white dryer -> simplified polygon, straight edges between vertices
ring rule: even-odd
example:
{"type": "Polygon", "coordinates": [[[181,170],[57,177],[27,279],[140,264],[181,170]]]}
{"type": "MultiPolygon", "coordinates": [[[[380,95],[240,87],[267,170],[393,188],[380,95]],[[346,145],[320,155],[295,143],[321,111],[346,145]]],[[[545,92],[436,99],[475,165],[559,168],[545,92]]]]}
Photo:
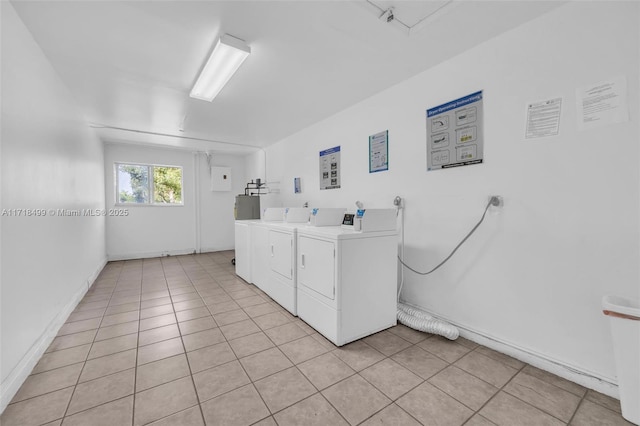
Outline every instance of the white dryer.
{"type": "Polygon", "coordinates": [[[397,255],[397,231],[359,232],[338,226],[328,227],[306,227],[297,229],[297,312],[299,317],[335,344],[339,346],[396,325],[397,255]]]}
{"type": "Polygon", "coordinates": [[[255,222],[255,220],[236,220],[234,232],[235,238],[235,268],[236,274],[247,282],[252,284],[252,276],[251,272],[252,266],[252,251],[251,224],[255,222]]]}
{"type": "Polygon", "coordinates": [[[267,238],[268,242],[267,260],[268,268],[265,285],[262,289],[274,300],[294,315],[297,315],[296,292],[296,270],[295,266],[296,252],[296,238],[298,226],[306,226],[306,224],[272,223],[267,226],[268,232],[267,238]]]}
{"type": "Polygon", "coordinates": [[[283,223],[272,223],[268,225],[268,250],[267,254],[268,272],[264,291],[274,300],[294,315],[297,315],[296,254],[296,237],[298,228],[307,226],[310,214],[310,209],[304,208],[285,208],[283,223]]]}
{"type": "Polygon", "coordinates": [[[268,230],[270,225],[274,223],[282,223],[285,208],[266,208],[262,210],[262,220],[251,222],[250,227],[251,242],[250,251],[250,266],[252,283],[262,290],[266,292],[269,267],[268,260],[268,230]]]}

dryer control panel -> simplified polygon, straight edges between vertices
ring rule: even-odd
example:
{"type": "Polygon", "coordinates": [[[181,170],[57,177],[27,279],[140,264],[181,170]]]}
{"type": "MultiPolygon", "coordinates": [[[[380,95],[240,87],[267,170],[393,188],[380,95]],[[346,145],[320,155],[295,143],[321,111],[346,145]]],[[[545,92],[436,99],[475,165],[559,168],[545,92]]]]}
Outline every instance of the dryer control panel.
{"type": "Polygon", "coordinates": [[[354,231],[366,232],[387,231],[395,230],[397,226],[396,227],[397,209],[358,209],[355,215],[353,226],[354,231]]]}

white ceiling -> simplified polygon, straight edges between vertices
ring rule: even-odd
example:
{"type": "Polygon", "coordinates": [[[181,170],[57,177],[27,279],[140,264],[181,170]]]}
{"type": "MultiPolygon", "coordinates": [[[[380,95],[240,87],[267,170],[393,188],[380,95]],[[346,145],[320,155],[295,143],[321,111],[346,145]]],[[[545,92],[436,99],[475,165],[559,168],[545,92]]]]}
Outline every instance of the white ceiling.
{"type": "Polygon", "coordinates": [[[163,144],[192,149],[243,152],[237,145],[267,146],[380,91],[538,16],[561,4],[557,1],[389,1],[383,0],[331,1],[15,1],[11,3],[78,102],[89,122],[112,128],[97,129],[104,141],[163,144]],[[222,32],[246,40],[253,52],[213,103],[188,98],[188,94],[216,39],[222,32]],[[388,23],[379,17],[388,7],[394,7],[395,22],[388,23]]]}

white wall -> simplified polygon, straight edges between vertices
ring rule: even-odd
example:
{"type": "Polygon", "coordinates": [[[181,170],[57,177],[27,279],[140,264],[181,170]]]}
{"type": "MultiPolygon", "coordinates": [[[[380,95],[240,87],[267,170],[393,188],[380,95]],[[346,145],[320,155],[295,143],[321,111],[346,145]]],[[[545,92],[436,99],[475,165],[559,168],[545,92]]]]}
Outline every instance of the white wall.
{"type": "Polygon", "coordinates": [[[107,208],[126,209],[130,213],[125,217],[119,216],[107,217],[107,253],[110,260],[174,255],[204,251],[226,250],[234,247],[233,222],[233,211],[235,195],[243,192],[244,184],[244,158],[230,155],[214,155],[212,165],[231,167],[233,189],[229,192],[210,192],[210,178],[206,157],[202,154],[196,155],[190,151],[132,145],[107,144],[105,150],[105,160],[106,202],[107,208]],[[183,206],[115,205],[116,197],[114,167],[115,162],[124,163],[135,163],[179,166],[183,168],[183,206]]]}
{"type": "Polygon", "coordinates": [[[342,206],[354,209],[354,200],[361,200],[366,207],[391,207],[394,196],[401,195],[406,201],[406,261],[420,270],[428,270],[445,257],[480,217],[490,195],[503,195],[506,204],[502,210],[489,214],[484,224],[446,266],[424,278],[408,272],[402,298],[465,328],[517,350],[616,383],[608,322],[601,312],[600,301],[605,293],[638,298],[640,286],[638,263],[639,254],[638,3],[573,2],[485,43],[279,142],[267,150],[270,179],[282,181],[282,204],[294,206],[310,201],[311,206],[342,206]],[[425,109],[484,89],[485,164],[430,172],[426,171],[425,109]],[[631,121],[586,131],[577,131],[575,89],[619,75],[627,77],[631,121]],[[559,136],[524,140],[526,103],[562,96],[563,102],[559,136]],[[342,146],[342,189],[318,191],[318,151],[337,145],[342,146]],[[390,171],[368,174],[368,136],[389,129],[390,171]],[[293,195],[293,177],[302,177],[303,194],[293,195]]]}
{"type": "Polygon", "coordinates": [[[201,180],[200,219],[201,248],[203,252],[233,249],[235,245],[234,238],[234,212],[235,196],[244,193],[245,186],[248,181],[245,175],[245,157],[229,155],[213,154],[212,166],[223,167],[231,167],[232,191],[210,191],[210,175],[208,166],[204,156],[200,155],[199,159],[200,163],[199,171],[201,180]]]}
{"type": "Polygon", "coordinates": [[[42,217],[2,215],[1,262],[1,361],[2,395],[1,412],[57,332],[59,328],[105,264],[105,221],[103,217],[60,217],[50,214],[48,209],[104,209],[103,145],[85,123],[70,94],[8,1],[1,3],[2,54],[1,81],[2,90],[1,161],[1,209],[44,209],[48,214],[42,217]]]}
{"type": "MultiPolygon", "coordinates": [[[[266,183],[266,193],[262,191],[263,195],[260,196],[260,206],[261,210],[269,207],[282,207],[281,186],[282,172],[285,168],[284,164],[285,158],[283,154],[283,144],[279,143],[269,147],[268,150],[261,150],[252,155],[246,155],[244,162],[246,173],[246,183],[259,178],[266,183]]],[[[301,202],[298,206],[303,206],[301,202]]]]}

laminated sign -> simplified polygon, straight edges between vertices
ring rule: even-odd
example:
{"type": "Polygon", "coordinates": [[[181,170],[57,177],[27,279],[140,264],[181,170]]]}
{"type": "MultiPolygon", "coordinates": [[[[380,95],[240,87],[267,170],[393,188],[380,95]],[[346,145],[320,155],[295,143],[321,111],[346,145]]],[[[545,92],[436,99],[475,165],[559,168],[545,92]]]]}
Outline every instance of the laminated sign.
{"type": "Polygon", "coordinates": [[[340,145],[332,148],[321,151],[319,157],[319,166],[320,174],[319,178],[321,190],[330,189],[335,189],[340,188],[340,145]]]}
{"type": "Polygon", "coordinates": [[[483,163],[483,114],[482,91],[480,91],[430,109],[426,110],[427,146],[427,171],[483,163]]]}

